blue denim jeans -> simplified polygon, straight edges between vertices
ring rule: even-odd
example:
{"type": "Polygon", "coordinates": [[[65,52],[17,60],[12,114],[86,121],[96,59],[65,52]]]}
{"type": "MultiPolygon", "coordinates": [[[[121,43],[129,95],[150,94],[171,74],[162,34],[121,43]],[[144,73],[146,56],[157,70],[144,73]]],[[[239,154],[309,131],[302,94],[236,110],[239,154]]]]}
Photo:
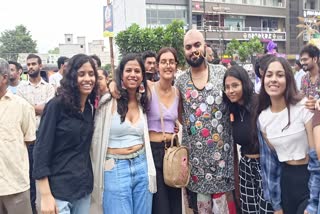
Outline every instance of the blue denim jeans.
{"type": "Polygon", "coordinates": [[[55,199],[59,212],[59,214],[87,214],[90,212],[90,208],[91,196],[90,194],[82,198],[72,202],[55,199]]]}
{"type": "Polygon", "coordinates": [[[135,214],[139,213],[144,214],[151,214],[152,206],[152,194],[148,188],[148,184],[147,163],[145,154],[143,154],[131,159],[119,159],[113,158],[108,160],[112,160],[112,166],[108,169],[104,171],[104,184],[103,203],[103,207],[104,213],[111,214],[135,214]]]}

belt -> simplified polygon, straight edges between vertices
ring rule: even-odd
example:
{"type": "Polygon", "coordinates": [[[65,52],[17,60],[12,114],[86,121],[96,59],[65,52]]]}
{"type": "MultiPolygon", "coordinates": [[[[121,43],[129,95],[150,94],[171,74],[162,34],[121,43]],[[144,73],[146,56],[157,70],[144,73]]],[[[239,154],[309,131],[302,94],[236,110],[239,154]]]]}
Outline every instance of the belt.
{"type": "Polygon", "coordinates": [[[145,152],[145,150],[143,146],[141,149],[130,154],[123,155],[117,154],[106,154],[106,159],[132,159],[138,157],[140,155],[144,154],[145,152]]]}

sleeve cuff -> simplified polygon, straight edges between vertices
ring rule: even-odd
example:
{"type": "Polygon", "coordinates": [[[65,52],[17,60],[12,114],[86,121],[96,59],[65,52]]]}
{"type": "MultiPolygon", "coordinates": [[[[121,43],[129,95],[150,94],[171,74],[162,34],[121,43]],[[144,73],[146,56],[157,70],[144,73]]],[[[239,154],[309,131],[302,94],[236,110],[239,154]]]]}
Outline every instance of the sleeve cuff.
{"type": "Polygon", "coordinates": [[[34,169],[32,174],[34,179],[38,180],[51,175],[50,169],[48,167],[44,167],[40,169],[36,169],[36,170],[34,169]]]}
{"type": "Polygon", "coordinates": [[[312,206],[314,205],[309,204],[306,209],[308,213],[309,214],[317,214],[317,206],[312,206]]]}
{"type": "Polygon", "coordinates": [[[281,204],[279,203],[276,204],[272,203],[272,208],[273,206],[274,211],[277,211],[282,209],[281,204]]]}

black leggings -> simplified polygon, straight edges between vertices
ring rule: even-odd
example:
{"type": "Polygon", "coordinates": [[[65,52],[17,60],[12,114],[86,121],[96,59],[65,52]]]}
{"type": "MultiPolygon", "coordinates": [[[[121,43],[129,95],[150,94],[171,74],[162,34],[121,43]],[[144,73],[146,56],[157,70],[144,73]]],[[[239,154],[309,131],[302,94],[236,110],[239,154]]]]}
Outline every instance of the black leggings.
{"type": "Polygon", "coordinates": [[[182,205],[181,188],[175,188],[167,186],[164,182],[163,173],[163,161],[165,150],[165,143],[151,142],[151,147],[154,161],[156,170],[157,186],[157,192],[153,195],[152,214],[182,214],[182,205]]]}
{"type": "Polygon", "coordinates": [[[285,163],[282,163],[281,184],[280,182],[281,188],[281,193],[282,207],[285,214],[303,214],[307,206],[309,197],[309,192],[308,183],[310,175],[307,169],[307,164],[303,165],[289,165],[285,163]]]}

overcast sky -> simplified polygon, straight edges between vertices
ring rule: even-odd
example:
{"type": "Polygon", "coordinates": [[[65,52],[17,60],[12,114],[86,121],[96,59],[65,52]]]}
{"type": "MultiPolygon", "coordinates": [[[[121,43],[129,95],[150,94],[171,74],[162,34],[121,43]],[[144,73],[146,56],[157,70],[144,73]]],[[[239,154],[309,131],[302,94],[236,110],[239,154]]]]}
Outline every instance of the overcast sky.
{"type": "Polygon", "coordinates": [[[77,36],[86,36],[86,42],[96,39],[103,39],[102,33],[103,13],[103,5],[106,5],[107,0],[1,0],[0,7],[0,33],[7,29],[14,29],[15,26],[21,24],[25,25],[32,35],[32,38],[37,41],[38,46],[37,46],[39,53],[46,53],[51,49],[58,47],[59,43],[64,43],[64,33],[73,33],[75,42],[77,36]]]}

